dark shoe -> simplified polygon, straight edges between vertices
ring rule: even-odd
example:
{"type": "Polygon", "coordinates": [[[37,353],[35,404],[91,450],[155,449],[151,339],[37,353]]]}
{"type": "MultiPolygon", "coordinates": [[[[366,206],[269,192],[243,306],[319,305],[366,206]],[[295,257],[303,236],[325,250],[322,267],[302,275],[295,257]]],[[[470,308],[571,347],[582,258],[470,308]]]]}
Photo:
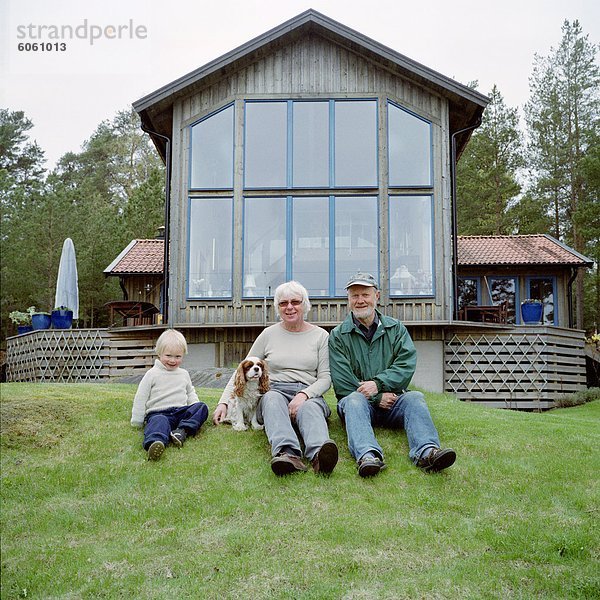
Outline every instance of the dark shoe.
{"type": "Polygon", "coordinates": [[[307,468],[299,457],[283,452],[281,452],[271,460],[271,468],[276,475],[281,476],[307,470],[307,468]]]}
{"type": "Polygon", "coordinates": [[[384,469],[386,465],[380,458],[376,457],[366,457],[358,460],[358,472],[359,476],[364,477],[371,477],[377,475],[380,471],[384,469]]]}
{"type": "Polygon", "coordinates": [[[438,472],[451,466],[456,461],[456,454],[454,450],[449,448],[446,449],[434,448],[426,457],[422,458],[417,461],[417,466],[427,472],[438,472]]]}
{"type": "Polygon", "coordinates": [[[147,452],[148,456],[148,460],[152,461],[156,461],[160,458],[164,451],[165,447],[164,443],[161,441],[154,441],[149,447],[147,452]]]}
{"type": "Polygon", "coordinates": [[[314,473],[327,475],[331,474],[337,463],[338,459],[338,449],[334,441],[328,439],[321,447],[313,459],[312,462],[314,473]]]}
{"type": "Polygon", "coordinates": [[[177,428],[170,433],[170,438],[172,443],[180,449],[183,445],[187,436],[185,429],[181,428],[177,428]]]}

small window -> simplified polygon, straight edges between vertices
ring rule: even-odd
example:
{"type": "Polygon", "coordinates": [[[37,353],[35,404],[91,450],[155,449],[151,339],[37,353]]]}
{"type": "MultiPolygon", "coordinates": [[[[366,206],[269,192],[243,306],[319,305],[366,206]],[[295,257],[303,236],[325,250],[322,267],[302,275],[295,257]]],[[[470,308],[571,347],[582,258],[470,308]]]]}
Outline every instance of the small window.
{"type": "Polygon", "coordinates": [[[479,278],[473,277],[461,277],[458,281],[458,309],[461,310],[466,306],[477,306],[479,303],[480,294],[479,287],[479,278]]]}
{"type": "Polygon", "coordinates": [[[528,298],[532,299],[541,300],[543,304],[543,308],[542,323],[546,325],[553,325],[557,323],[555,308],[555,279],[551,277],[535,277],[527,279],[528,298]]]}
{"type": "Polygon", "coordinates": [[[517,323],[517,315],[516,308],[518,304],[516,278],[512,277],[492,278],[488,278],[490,288],[489,288],[492,304],[499,305],[506,300],[507,304],[507,323],[517,323]]]}
{"type": "Polygon", "coordinates": [[[232,275],[232,198],[195,198],[190,200],[190,239],[188,261],[188,297],[193,298],[220,297],[231,297],[232,293],[231,279],[232,275]]]}
{"type": "Polygon", "coordinates": [[[233,131],[234,127],[234,107],[232,105],[210,116],[191,127],[191,151],[190,188],[195,189],[228,189],[233,188],[233,167],[234,145],[233,131]]]}

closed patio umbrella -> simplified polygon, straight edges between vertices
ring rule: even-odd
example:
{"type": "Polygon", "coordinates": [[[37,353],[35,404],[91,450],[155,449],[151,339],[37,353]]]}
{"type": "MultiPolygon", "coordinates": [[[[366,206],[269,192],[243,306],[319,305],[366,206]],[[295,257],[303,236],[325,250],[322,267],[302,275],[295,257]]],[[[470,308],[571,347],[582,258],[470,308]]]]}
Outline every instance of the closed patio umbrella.
{"type": "Polygon", "coordinates": [[[78,287],[78,280],[75,250],[73,242],[71,238],[66,238],[63,244],[58,273],[55,300],[55,307],[64,306],[73,311],[73,319],[78,319],[79,302],[78,287]]]}

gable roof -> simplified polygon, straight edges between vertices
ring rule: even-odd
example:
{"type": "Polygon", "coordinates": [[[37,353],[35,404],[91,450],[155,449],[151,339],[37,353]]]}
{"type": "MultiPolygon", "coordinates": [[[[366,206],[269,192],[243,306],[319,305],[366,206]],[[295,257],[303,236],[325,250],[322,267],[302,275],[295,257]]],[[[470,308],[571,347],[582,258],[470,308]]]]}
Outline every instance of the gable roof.
{"type": "MultiPolygon", "coordinates": [[[[489,100],[486,96],[401,54],[374,40],[310,8],[304,12],[191,72],[162,87],[133,103],[134,109],[139,113],[145,128],[170,138],[172,130],[172,105],[177,98],[192,93],[195,88],[226,76],[237,67],[255,60],[269,52],[311,33],[315,33],[375,61],[400,76],[433,90],[449,100],[450,108],[450,134],[478,124],[484,109],[489,100]]],[[[458,156],[470,137],[469,132],[456,137],[458,156]]],[[[164,159],[165,153],[165,140],[149,133],[164,159]]]]}
{"type": "Polygon", "coordinates": [[[162,274],[164,262],[164,239],[134,239],[103,272],[107,276],[111,275],[140,274],[162,274]]]}
{"type": "Polygon", "coordinates": [[[485,236],[458,236],[458,262],[459,266],[496,265],[551,265],[574,266],[591,266],[594,262],[548,234],[534,234],[532,235],[485,236]]]}

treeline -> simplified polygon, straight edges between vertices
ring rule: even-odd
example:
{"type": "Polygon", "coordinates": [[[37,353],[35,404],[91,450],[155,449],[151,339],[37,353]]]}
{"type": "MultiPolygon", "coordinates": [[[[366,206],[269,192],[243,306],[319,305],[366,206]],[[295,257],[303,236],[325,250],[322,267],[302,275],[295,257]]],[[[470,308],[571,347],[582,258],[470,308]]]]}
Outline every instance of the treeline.
{"type": "MultiPolygon", "coordinates": [[[[112,121],[101,123],[79,153],[66,153],[50,173],[44,169],[43,150],[28,138],[32,124],[23,113],[0,109],[0,187],[2,243],[0,324],[3,339],[15,330],[7,320],[8,312],[34,305],[43,310],[52,310],[59,259],[64,239],[71,236],[76,247],[80,294],[80,327],[99,327],[108,324],[104,303],[121,296],[116,278],[104,278],[103,271],[132,238],[154,237],[164,221],[164,168],[147,135],[141,132],[138,115],[132,110],[119,112],[112,121]]],[[[564,21],[561,44],[545,57],[535,56],[530,83],[530,99],[523,108],[524,128],[517,108],[506,107],[501,92],[494,86],[482,125],[475,131],[458,164],[458,233],[466,235],[549,233],[597,262],[594,269],[576,279],[576,324],[589,330],[597,329],[600,315],[600,219],[599,70],[597,60],[598,47],[591,43],[577,22],[564,21]]]]}
{"type": "Polygon", "coordinates": [[[132,110],[119,112],[112,121],[102,122],[90,138],[83,144],[81,153],[66,153],[51,172],[45,171],[43,151],[36,143],[29,140],[28,132],[33,125],[23,112],[0,109],[0,187],[2,238],[1,282],[2,288],[0,315],[3,339],[15,329],[8,319],[8,312],[34,305],[40,310],[48,311],[53,308],[58,265],[64,239],[72,237],[76,251],[80,294],[79,327],[107,326],[107,317],[104,303],[122,296],[116,278],[104,278],[103,271],[132,238],[155,237],[159,226],[164,223],[164,168],[147,135],[142,132],[137,114],[132,110]]]}
{"type": "Polygon", "coordinates": [[[598,330],[600,318],[600,277],[598,267],[600,260],[600,194],[599,95],[600,71],[597,61],[598,46],[590,42],[578,22],[564,21],[560,45],[546,56],[535,56],[530,83],[530,98],[523,108],[525,127],[521,129],[519,109],[506,106],[499,90],[494,86],[489,95],[491,101],[485,112],[482,124],[474,133],[457,167],[458,225],[460,235],[494,235],[548,233],[595,261],[595,267],[586,273],[580,273],[575,284],[576,327],[598,330]]]}

